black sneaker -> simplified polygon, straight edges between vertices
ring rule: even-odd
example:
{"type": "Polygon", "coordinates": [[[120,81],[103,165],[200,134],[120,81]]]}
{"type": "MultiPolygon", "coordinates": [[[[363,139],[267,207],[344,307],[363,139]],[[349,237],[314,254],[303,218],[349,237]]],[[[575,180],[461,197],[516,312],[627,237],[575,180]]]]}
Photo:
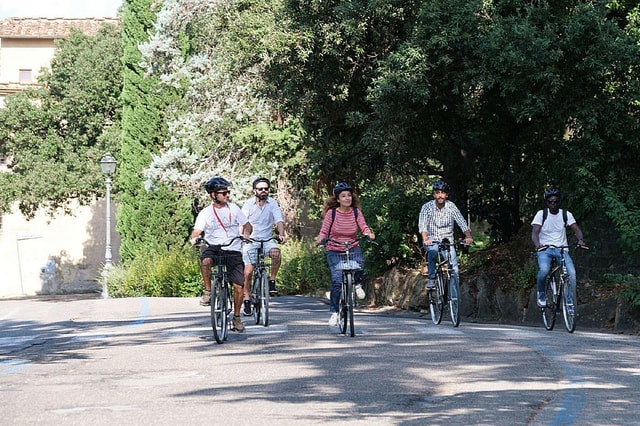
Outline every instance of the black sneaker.
{"type": "Polygon", "coordinates": [[[277,293],[276,289],[276,285],[275,280],[270,280],[269,283],[269,291],[270,295],[274,295],[277,293]]]}
{"type": "Polygon", "coordinates": [[[244,316],[251,316],[252,314],[252,305],[251,301],[247,299],[248,300],[244,300],[243,305],[243,312],[244,316]]]}

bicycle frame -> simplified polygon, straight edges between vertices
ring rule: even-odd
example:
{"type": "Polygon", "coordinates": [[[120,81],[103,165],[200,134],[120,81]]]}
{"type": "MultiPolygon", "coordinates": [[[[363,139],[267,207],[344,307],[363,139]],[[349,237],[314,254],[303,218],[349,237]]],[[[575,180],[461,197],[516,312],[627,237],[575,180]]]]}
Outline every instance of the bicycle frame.
{"type": "MultiPolygon", "coordinates": [[[[349,326],[349,336],[355,337],[354,316],[355,302],[355,288],[354,283],[355,277],[355,273],[363,270],[362,266],[364,258],[356,258],[351,246],[355,243],[359,242],[360,238],[345,242],[341,242],[331,239],[327,239],[325,243],[330,241],[343,247],[343,251],[340,254],[341,257],[335,269],[342,271],[342,284],[338,308],[339,328],[341,334],[346,334],[347,326],[349,326]]],[[[367,242],[374,242],[366,238],[367,242]]]]}
{"type": "Polygon", "coordinates": [[[449,305],[449,311],[452,324],[454,327],[458,327],[460,322],[459,305],[459,292],[457,280],[455,279],[450,250],[451,244],[446,238],[442,241],[433,241],[434,244],[438,244],[436,268],[436,285],[435,289],[428,291],[429,307],[432,320],[436,325],[441,324],[445,304],[449,305]]]}
{"type": "Polygon", "coordinates": [[[212,277],[211,292],[211,321],[214,337],[218,344],[222,344],[227,340],[228,334],[228,328],[233,310],[233,303],[232,292],[225,260],[230,254],[222,249],[231,245],[236,239],[244,239],[241,237],[235,237],[226,244],[220,245],[215,245],[211,244],[202,238],[198,238],[195,244],[201,244],[213,248],[216,254],[213,258],[214,262],[211,266],[212,277]]]}
{"type": "MultiPolygon", "coordinates": [[[[545,287],[546,297],[547,301],[546,306],[540,308],[542,315],[543,323],[546,329],[550,331],[554,329],[557,313],[562,309],[565,327],[570,334],[575,331],[577,311],[576,307],[577,303],[576,289],[571,286],[566,265],[565,252],[571,246],[565,246],[545,245],[537,251],[543,251],[549,248],[555,248],[560,250],[560,260],[559,265],[554,255],[552,259],[551,268],[546,278],[545,287]]],[[[587,248],[582,246],[576,246],[580,247],[587,248]]]]}
{"type": "Polygon", "coordinates": [[[272,237],[265,240],[250,239],[249,241],[255,243],[261,243],[255,250],[255,263],[253,252],[249,256],[254,266],[251,291],[253,306],[254,304],[253,314],[256,324],[261,324],[266,327],[269,325],[269,311],[270,297],[268,285],[269,273],[269,264],[266,259],[271,259],[264,253],[264,243],[268,242],[272,240],[278,241],[276,237],[272,237]]]}

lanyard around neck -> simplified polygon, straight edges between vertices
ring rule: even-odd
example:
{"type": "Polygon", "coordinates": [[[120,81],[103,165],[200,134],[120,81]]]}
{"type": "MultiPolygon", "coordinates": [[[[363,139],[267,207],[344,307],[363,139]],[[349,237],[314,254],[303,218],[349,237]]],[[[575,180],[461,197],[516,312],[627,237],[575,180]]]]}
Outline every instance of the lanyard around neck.
{"type": "MultiPolygon", "coordinates": [[[[225,232],[226,233],[228,232],[227,229],[221,220],[216,210],[218,210],[213,206],[212,206],[214,214],[216,217],[218,221],[218,222],[225,232]]],[[[229,208],[229,226],[231,226],[232,217],[231,216],[231,212],[229,207],[227,205],[227,208],[229,208]]]]}

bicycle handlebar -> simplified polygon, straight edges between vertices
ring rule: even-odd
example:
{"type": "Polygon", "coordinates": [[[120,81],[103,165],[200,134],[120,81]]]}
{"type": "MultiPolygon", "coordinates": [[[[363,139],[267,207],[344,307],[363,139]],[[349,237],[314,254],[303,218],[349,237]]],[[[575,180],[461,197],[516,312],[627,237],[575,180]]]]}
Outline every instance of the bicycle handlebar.
{"type": "Polygon", "coordinates": [[[273,236],[269,238],[264,240],[256,239],[252,238],[246,239],[242,242],[249,243],[265,243],[273,240],[277,242],[277,243],[281,243],[280,237],[278,236],[273,236]]]}
{"type": "Polygon", "coordinates": [[[327,243],[330,242],[348,248],[353,244],[357,243],[361,240],[366,240],[367,242],[376,245],[380,245],[376,241],[372,240],[368,235],[361,235],[355,239],[347,241],[339,241],[329,238],[324,238],[319,245],[326,248],[327,243]]]}
{"type": "Polygon", "coordinates": [[[548,248],[566,249],[573,248],[578,248],[582,249],[589,250],[589,247],[585,245],[577,244],[577,243],[571,246],[566,245],[564,246],[558,246],[551,244],[544,245],[537,249],[536,248],[536,252],[540,252],[545,250],[548,248]]]}
{"type": "MultiPolygon", "coordinates": [[[[458,239],[455,244],[457,245],[464,246],[468,246],[475,245],[475,241],[470,244],[466,244],[464,239],[458,239]]],[[[431,243],[433,243],[427,246],[440,245],[444,245],[444,241],[436,240],[431,240],[431,243]]],[[[450,245],[452,245],[454,244],[449,241],[446,242],[450,245]]]]}
{"type": "Polygon", "coordinates": [[[195,242],[194,246],[197,246],[203,244],[207,247],[211,247],[215,250],[222,250],[222,248],[230,246],[233,242],[239,239],[245,242],[250,241],[242,236],[237,236],[233,238],[227,243],[225,244],[212,244],[207,241],[202,237],[198,237],[195,242]]]}

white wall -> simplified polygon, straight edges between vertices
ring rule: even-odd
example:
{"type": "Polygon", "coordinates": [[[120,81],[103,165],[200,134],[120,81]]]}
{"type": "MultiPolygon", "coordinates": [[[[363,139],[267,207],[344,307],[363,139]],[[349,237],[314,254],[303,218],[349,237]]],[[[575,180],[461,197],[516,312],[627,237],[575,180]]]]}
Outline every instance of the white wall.
{"type": "Polygon", "coordinates": [[[50,62],[54,55],[55,51],[55,46],[53,40],[41,39],[16,39],[4,38],[1,40],[0,71],[0,82],[5,83],[19,83],[19,69],[32,69],[33,83],[37,82],[37,77],[42,67],[50,68],[50,62]]]}
{"type": "MultiPolygon", "coordinates": [[[[46,215],[44,211],[39,211],[35,218],[28,222],[19,212],[3,215],[0,227],[0,297],[94,291],[100,291],[101,287],[98,278],[104,262],[106,236],[105,219],[105,200],[99,200],[88,206],[73,205],[74,216],[57,215],[52,219],[46,215]]],[[[115,231],[116,209],[112,205],[111,230],[112,253],[114,264],[119,262],[118,252],[120,241],[115,231]]]]}

